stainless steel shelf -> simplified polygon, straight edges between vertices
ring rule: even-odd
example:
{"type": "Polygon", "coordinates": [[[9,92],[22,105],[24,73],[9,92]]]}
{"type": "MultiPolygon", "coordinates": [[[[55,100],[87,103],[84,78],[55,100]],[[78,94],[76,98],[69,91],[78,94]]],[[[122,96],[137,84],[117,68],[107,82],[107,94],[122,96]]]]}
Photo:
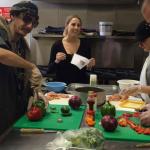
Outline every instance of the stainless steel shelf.
{"type": "MultiPolygon", "coordinates": [[[[93,1],[89,0],[77,0],[73,1],[69,0],[41,0],[43,1],[55,4],[87,4],[102,5],[133,5],[137,4],[137,0],[91,0],[93,1]]],[[[35,1],[41,1],[39,0],[32,0],[35,1]]]]}
{"type": "MultiPolygon", "coordinates": [[[[85,38],[100,39],[107,39],[105,38],[109,39],[107,38],[112,39],[133,39],[134,41],[135,37],[136,36],[80,36],[81,38],[85,38]]],[[[62,38],[63,36],[62,35],[54,34],[33,34],[31,35],[35,38],[62,38]]]]}

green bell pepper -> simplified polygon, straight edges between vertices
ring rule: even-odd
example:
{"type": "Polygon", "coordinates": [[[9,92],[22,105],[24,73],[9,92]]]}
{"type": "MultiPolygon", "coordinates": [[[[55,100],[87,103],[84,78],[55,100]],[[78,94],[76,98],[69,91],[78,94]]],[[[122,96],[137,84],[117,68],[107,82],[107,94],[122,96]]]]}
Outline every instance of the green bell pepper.
{"type": "Polygon", "coordinates": [[[115,118],[116,113],[116,109],[114,105],[110,104],[110,102],[108,101],[101,107],[100,112],[101,110],[101,115],[103,116],[107,115],[114,116],[115,118]]]}

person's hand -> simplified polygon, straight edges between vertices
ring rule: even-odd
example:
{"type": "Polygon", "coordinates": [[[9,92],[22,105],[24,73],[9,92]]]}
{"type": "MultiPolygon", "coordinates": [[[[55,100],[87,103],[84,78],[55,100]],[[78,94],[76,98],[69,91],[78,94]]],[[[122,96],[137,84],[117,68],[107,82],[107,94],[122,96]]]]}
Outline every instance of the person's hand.
{"type": "Polygon", "coordinates": [[[128,96],[118,94],[117,92],[116,94],[114,94],[108,97],[108,100],[111,101],[117,101],[124,100],[128,99],[128,96]]]}
{"type": "Polygon", "coordinates": [[[33,69],[31,71],[30,81],[31,83],[31,89],[32,87],[35,91],[35,89],[40,89],[41,88],[42,80],[43,78],[41,73],[39,69],[34,65],[33,69]]]}
{"type": "Polygon", "coordinates": [[[56,54],[56,58],[55,62],[58,63],[66,59],[66,54],[61,52],[59,52],[56,54]]]}
{"type": "Polygon", "coordinates": [[[46,96],[44,95],[42,91],[35,90],[34,93],[34,101],[39,100],[37,99],[41,99],[45,102],[46,108],[48,105],[48,100],[46,96]]]}
{"type": "Polygon", "coordinates": [[[96,63],[95,58],[91,58],[87,66],[87,69],[89,70],[93,69],[91,68],[94,67],[96,63]]]}
{"type": "Polygon", "coordinates": [[[142,112],[140,116],[140,120],[142,125],[146,126],[150,126],[150,110],[147,111],[143,112],[142,112]]]}
{"type": "Polygon", "coordinates": [[[132,96],[130,95],[134,96],[132,95],[137,95],[139,91],[139,86],[131,86],[131,87],[124,89],[120,92],[120,95],[127,97],[132,96]]]}
{"type": "Polygon", "coordinates": [[[146,104],[145,106],[140,109],[142,110],[150,110],[150,104],[146,104]]]}
{"type": "Polygon", "coordinates": [[[27,110],[31,110],[29,109],[31,108],[33,103],[39,99],[41,99],[45,102],[45,106],[47,109],[48,105],[48,100],[45,95],[41,92],[40,93],[37,89],[35,90],[34,91],[34,96],[32,96],[29,98],[27,110]]]}

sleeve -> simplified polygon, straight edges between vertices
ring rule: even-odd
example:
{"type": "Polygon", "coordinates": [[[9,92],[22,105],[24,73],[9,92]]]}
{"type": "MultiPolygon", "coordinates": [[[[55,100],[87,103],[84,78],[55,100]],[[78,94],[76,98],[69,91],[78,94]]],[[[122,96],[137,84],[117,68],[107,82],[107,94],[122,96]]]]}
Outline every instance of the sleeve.
{"type": "Polygon", "coordinates": [[[149,64],[146,71],[146,77],[147,85],[150,85],[150,64],[149,64]]]}
{"type": "MultiPolygon", "coordinates": [[[[150,86],[150,63],[149,66],[147,68],[146,73],[146,77],[147,85],[150,86]]],[[[150,94],[148,94],[149,96],[150,98],[150,94]]]]}
{"type": "Polygon", "coordinates": [[[52,45],[51,49],[49,62],[48,66],[48,70],[47,73],[49,74],[50,73],[54,73],[55,72],[57,67],[57,63],[55,63],[56,55],[58,51],[59,47],[59,43],[57,42],[56,42],[52,45]]]}

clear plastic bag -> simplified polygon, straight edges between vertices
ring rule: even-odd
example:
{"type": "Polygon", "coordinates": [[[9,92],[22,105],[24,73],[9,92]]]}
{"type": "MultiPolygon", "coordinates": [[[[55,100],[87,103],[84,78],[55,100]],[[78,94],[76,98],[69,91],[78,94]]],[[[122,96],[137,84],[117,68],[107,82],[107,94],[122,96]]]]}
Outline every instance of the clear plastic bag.
{"type": "Polygon", "coordinates": [[[56,137],[53,141],[48,143],[46,147],[49,150],[103,150],[104,140],[103,136],[101,131],[100,131],[95,128],[80,128],[82,129],[74,130],[69,130],[63,133],[58,133],[56,137]]]}

